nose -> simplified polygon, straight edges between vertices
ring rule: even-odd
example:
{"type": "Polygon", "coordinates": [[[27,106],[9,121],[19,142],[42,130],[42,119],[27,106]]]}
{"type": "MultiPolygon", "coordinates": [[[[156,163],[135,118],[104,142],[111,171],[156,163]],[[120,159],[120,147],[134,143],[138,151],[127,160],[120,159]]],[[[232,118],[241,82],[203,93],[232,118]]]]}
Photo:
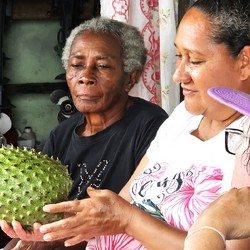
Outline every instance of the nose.
{"type": "Polygon", "coordinates": [[[79,84],[85,84],[86,86],[88,85],[92,85],[94,84],[93,73],[90,67],[87,67],[85,68],[80,72],[79,77],[79,84]]]}
{"type": "Polygon", "coordinates": [[[79,78],[79,84],[85,84],[86,86],[91,85],[95,84],[94,83],[94,81],[89,78],[83,76],[79,78]]]}
{"type": "Polygon", "coordinates": [[[188,66],[183,62],[181,62],[176,64],[176,69],[173,75],[173,80],[175,83],[179,83],[181,82],[186,83],[184,82],[189,82],[191,78],[188,68],[188,66]]]}

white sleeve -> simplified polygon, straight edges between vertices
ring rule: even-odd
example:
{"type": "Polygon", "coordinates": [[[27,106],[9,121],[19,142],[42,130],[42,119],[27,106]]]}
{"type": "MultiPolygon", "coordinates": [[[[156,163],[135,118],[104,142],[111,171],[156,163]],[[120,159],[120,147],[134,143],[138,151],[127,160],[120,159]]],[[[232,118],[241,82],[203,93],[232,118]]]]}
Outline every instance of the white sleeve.
{"type": "Polygon", "coordinates": [[[169,142],[170,144],[173,139],[174,141],[176,134],[177,136],[178,131],[182,131],[185,126],[185,125],[188,121],[193,115],[188,112],[185,107],[184,102],[181,102],[174,110],[170,116],[169,117],[160,127],[157,133],[155,138],[151,143],[151,144],[146,153],[149,160],[153,160],[157,155],[157,153],[160,149],[164,148],[164,145],[169,142]]]}

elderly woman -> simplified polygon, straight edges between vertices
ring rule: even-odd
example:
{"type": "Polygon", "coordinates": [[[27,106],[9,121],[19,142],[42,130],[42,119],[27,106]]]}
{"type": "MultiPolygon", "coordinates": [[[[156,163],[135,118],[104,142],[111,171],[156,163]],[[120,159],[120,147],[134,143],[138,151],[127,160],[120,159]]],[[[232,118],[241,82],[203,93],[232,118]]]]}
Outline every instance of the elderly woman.
{"type": "Polygon", "coordinates": [[[146,59],[146,51],[142,37],[137,29],[124,23],[104,18],[95,18],[81,24],[72,31],[66,42],[62,56],[62,62],[66,72],[66,78],[74,104],[79,112],[58,126],[51,134],[42,152],[51,156],[58,157],[63,163],[69,165],[69,172],[74,181],[73,187],[69,196],[70,199],[79,199],[86,198],[86,187],[91,186],[97,188],[107,188],[118,193],[128,180],[134,171],[155,135],[158,128],[167,117],[165,111],[158,106],[142,99],[129,96],[129,91],[138,81],[143,70],[146,59]]]}
{"type": "MultiPolygon", "coordinates": [[[[176,83],[180,83],[183,90],[184,100],[161,126],[142,160],[129,181],[120,193],[120,196],[109,190],[99,190],[92,188],[87,189],[90,198],[82,200],[64,202],[57,204],[51,204],[44,207],[45,212],[56,212],[75,213],[71,216],[56,222],[41,226],[33,235],[24,233],[20,227],[16,227],[15,231],[2,222],[3,229],[10,234],[20,233],[23,240],[37,240],[54,241],[64,239],[66,246],[71,246],[83,240],[88,240],[87,249],[155,249],[182,250],[188,230],[204,209],[224,192],[230,189],[233,173],[235,156],[226,152],[225,147],[225,128],[241,129],[243,118],[242,114],[216,101],[207,94],[208,89],[215,86],[228,86],[250,94],[250,37],[249,14],[250,2],[245,0],[197,0],[185,14],[180,23],[177,33],[175,43],[177,58],[176,70],[173,77],[176,83]]],[[[249,240],[226,241],[228,249],[249,250],[249,240]]]]}
{"type": "Polygon", "coordinates": [[[79,112],[62,123],[52,131],[43,149],[43,153],[60,159],[68,168],[70,175],[74,181],[72,189],[69,195],[69,199],[79,199],[86,198],[86,187],[91,186],[97,188],[106,188],[118,193],[130,178],[157,132],[158,128],[168,116],[164,110],[157,105],[136,97],[129,96],[129,92],[139,80],[145,64],[147,54],[144,43],[139,31],[135,27],[114,20],[102,18],[95,18],[81,24],[72,31],[66,42],[62,56],[62,62],[66,72],[66,78],[74,104],[79,112]]]}

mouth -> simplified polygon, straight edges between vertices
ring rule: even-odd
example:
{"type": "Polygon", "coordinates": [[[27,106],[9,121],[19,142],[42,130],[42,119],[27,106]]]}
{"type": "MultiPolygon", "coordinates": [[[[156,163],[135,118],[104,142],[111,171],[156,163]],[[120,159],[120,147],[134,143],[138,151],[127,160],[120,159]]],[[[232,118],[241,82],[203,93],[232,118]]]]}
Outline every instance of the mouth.
{"type": "Polygon", "coordinates": [[[99,97],[101,96],[95,96],[83,94],[84,95],[80,94],[78,94],[77,93],[76,98],[82,101],[94,101],[101,98],[99,97]]]}
{"type": "Polygon", "coordinates": [[[183,95],[186,96],[194,94],[198,92],[198,91],[183,87],[184,86],[181,86],[182,88],[183,95]]]}

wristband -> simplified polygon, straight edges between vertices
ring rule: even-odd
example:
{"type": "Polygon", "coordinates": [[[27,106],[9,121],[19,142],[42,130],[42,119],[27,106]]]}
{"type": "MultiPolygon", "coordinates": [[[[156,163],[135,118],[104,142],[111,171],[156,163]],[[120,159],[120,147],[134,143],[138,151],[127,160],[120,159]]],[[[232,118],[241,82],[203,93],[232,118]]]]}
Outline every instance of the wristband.
{"type": "Polygon", "coordinates": [[[208,226],[205,226],[201,227],[189,233],[188,234],[185,240],[186,242],[188,239],[189,238],[198,232],[202,230],[211,230],[217,233],[222,239],[224,243],[225,246],[226,244],[226,240],[224,235],[221,231],[214,227],[208,226]]]}

